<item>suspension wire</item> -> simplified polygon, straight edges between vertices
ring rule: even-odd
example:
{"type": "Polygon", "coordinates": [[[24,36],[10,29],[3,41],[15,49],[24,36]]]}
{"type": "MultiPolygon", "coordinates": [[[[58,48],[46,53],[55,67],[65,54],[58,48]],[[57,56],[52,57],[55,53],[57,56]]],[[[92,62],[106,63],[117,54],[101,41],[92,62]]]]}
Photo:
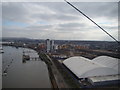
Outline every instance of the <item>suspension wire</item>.
{"type": "Polygon", "coordinates": [[[76,7],[69,2],[65,0],[64,1],[71,6],[76,10],[87,18],[91,21],[96,25],[103,31],[107,34],[119,44],[120,44],[119,40],[118,42],[117,40],[118,39],[116,39],[104,29],[100,26],[98,24],[85,14],[76,7]]]}

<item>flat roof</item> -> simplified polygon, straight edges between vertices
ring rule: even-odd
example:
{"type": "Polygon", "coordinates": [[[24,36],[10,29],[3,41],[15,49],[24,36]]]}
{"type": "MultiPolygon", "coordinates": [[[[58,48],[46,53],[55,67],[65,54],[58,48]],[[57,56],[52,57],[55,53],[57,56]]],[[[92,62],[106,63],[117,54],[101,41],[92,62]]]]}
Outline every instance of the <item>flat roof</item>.
{"type": "Polygon", "coordinates": [[[91,77],[88,79],[93,80],[91,81],[95,83],[96,82],[109,81],[116,80],[120,80],[119,76],[120,78],[120,75],[111,75],[107,76],[103,76],[91,77]]]}

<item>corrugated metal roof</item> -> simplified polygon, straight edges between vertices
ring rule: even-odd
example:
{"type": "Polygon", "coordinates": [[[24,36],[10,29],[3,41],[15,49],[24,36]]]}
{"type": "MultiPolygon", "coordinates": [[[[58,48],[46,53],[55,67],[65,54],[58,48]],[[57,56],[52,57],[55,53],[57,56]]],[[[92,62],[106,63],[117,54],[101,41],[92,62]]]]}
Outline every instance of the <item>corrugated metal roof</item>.
{"type": "MultiPolygon", "coordinates": [[[[64,65],[65,65],[79,78],[83,78],[95,76],[111,75],[118,74],[118,71],[116,70],[112,67],[108,67],[108,66],[98,62],[96,61],[100,61],[98,59],[94,60],[90,60],[86,58],[78,56],[74,56],[76,57],[71,57],[63,61],[64,65]]],[[[109,64],[111,63],[109,62],[108,62],[109,64]]],[[[115,62],[114,66],[116,64],[115,62]]],[[[111,66],[113,66],[112,63],[111,66]]],[[[99,59],[101,60],[100,57],[99,59]]],[[[102,59],[104,60],[103,57],[102,59]]]]}
{"type": "Polygon", "coordinates": [[[95,58],[94,57],[93,61],[100,64],[108,67],[113,68],[117,70],[118,70],[118,65],[119,63],[120,64],[119,62],[118,64],[118,60],[117,58],[114,58],[106,56],[100,56],[95,58]]]}

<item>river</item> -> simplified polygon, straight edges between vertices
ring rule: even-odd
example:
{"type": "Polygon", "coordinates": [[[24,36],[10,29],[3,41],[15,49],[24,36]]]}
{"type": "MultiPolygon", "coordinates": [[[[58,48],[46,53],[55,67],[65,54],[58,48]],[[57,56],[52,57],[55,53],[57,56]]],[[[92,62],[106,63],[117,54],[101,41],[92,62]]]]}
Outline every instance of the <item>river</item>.
{"type": "Polygon", "coordinates": [[[18,49],[14,47],[7,46],[3,46],[4,54],[3,52],[2,58],[3,62],[2,60],[3,67],[2,68],[3,72],[7,67],[7,74],[2,76],[2,87],[5,88],[51,88],[51,86],[48,70],[46,65],[43,61],[39,60],[39,61],[32,60],[25,62],[27,63],[22,63],[22,59],[23,51],[29,52],[27,54],[31,57],[29,58],[34,57],[39,57],[37,53],[35,53],[37,52],[31,49],[19,48],[18,49]]]}

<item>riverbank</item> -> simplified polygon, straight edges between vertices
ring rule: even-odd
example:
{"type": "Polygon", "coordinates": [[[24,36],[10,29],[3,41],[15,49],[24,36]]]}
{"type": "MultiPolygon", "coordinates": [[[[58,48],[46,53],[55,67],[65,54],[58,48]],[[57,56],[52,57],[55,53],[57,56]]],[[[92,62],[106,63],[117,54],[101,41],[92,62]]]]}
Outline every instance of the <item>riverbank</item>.
{"type": "Polygon", "coordinates": [[[58,88],[56,89],[67,88],[71,88],[71,85],[68,85],[63,77],[62,73],[60,72],[58,68],[61,68],[59,67],[55,67],[57,66],[55,62],[45,53],[41,53],[38,51],[34,49],[30,48],[27,49],[30,49],[35,50],[38,54],[40,59],[45,62],[48,70],[49,77],[51,84],[51,88],[53,89],[58,88]]]}
{"type": "Polygon", "coordinates": [[[45,61],[48,66],[49,73],[52,85],[53,85],[53,89],[56,88],[60,89],[65,88],[70,88],[70,87],[65,81],[65,80],[62,75],[58,70],[58,69],[53,61],[47,54],[43,53],[39,53],[41,59],[45,61]]]}
{"type": "Polygon", "coordinates": [[[46,54],[42,53],[37,54],[39,55],[39,59],[40,57],[42,61],[43,60],[47,65],[47,66],[49,73],[50,81],[51,79],[52,88],[58,88],[55,78],[53,74],[51,66],[52,66],[52,64],[48,58],[47,58],[46,54]]]}
{"type": "Polygon", "coordinates": [[[22,63],[22,56],[23,50],[27,50],[31,52],[29,54],[31,58],[34,57],[39,57],[38,53],[35,51],[31,49],[20,48],[18,49],[14,47],[9,46],[5,47],[7,46],[3,47],[5,53],[3,55],[3,71],[5,67],[6,68],[13,58],[13,63],[9,66],[7,76],[3,76],[3,88],[51,88],[51,82],[50,80],[48,71],[47,66],[41,59],[39,61],[37,60],[34,61],[34,60],[27,61],[26,63],[22,63]]]}

